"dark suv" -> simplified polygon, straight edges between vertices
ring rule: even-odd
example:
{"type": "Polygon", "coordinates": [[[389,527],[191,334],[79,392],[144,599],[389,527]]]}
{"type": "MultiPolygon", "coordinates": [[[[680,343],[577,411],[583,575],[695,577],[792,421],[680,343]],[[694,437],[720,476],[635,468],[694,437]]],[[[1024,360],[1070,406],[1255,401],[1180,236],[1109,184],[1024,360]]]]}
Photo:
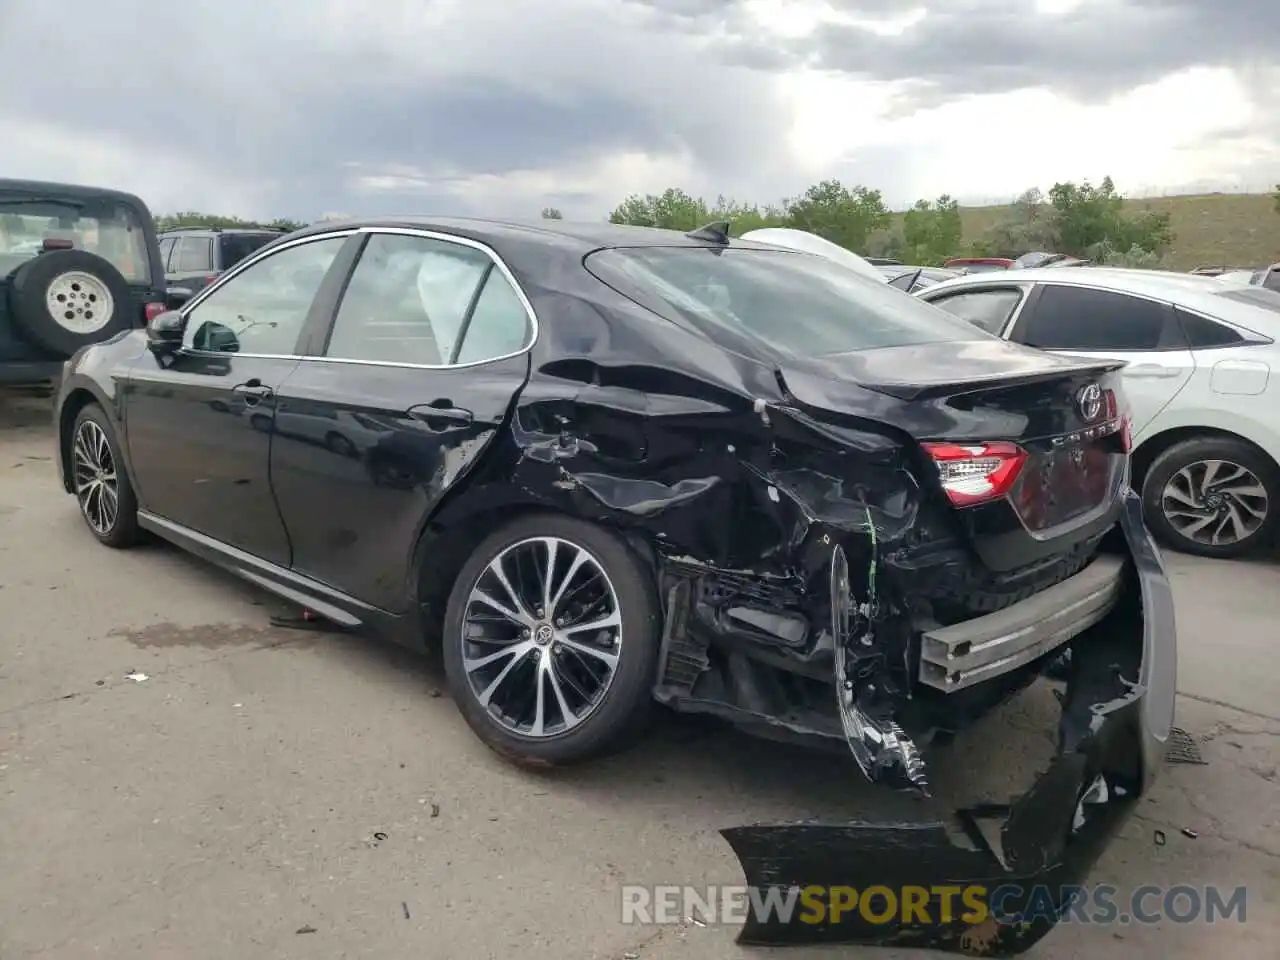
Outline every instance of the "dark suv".
{"type": "Polygon", "coordinates": [[[108,339],[123,331],[139,328],[164,310],[163,276],[153,215],[141,199],[128,193],[88,186],[0,179],[0,384],[38,384],[59,378],[63,362],[83,346],[108,339]]]}
{"type": "Polygon", "coordinates": [[[175,228],[160,234],[160,254],[165,266],[165,278],[169,291],[169,302],[172,307],[185,301],[254,251],[279,238],[286,231],[266,228],[221,228],[213,226],[175,228]]]}

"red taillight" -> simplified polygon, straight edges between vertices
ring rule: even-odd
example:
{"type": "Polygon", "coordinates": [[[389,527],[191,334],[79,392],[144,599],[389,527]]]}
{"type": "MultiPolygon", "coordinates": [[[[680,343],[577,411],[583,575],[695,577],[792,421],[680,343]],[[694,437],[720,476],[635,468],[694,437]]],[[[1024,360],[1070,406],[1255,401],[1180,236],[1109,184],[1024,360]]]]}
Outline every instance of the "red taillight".
{"type": "Polygon", "coordinates": [[[953,506],[962,507],[989,501],[1008,494],[1027,459],[1027,454],[1014,443],[1001,441],[983,443],[961,444],[943,442],[923,443],[923,447],[937,467],[942,485],[953,506]]]}
{"type": "Polygon", "coordinates": [[[212,284],[217,278],[218,274],[209,274],[205,279],[205,284],[212,284]]]}
{"type": "MultiPolygon", "coordinates": [[[[1130,413],[1126,412],[1120,417],[1120,436],[1123,452],[1128,453],[1132,450],[1132,440],[1131,417],[1130,413]]],[[[1119,414],[1119,405],[1115,391],[1109,389],[1104,391],[1106,414],[1107,420],[1114,420],[1119,414]]]]}
{"type": "Polygon", "coordinates": [[[166,307],[164,303],[158,302],[148,302],[143,305],[144,316],[146,323],[150,323],[158,316],[166,311],[166,307]]]}

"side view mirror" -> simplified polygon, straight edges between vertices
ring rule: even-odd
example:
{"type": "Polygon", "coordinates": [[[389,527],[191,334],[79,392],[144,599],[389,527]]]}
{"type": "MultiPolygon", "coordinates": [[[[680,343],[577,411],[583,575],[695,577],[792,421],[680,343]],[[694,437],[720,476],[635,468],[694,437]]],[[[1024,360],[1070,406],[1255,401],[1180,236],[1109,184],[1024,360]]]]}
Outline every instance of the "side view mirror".
{"type": "Polygon", "coordinates": [[[148,345],[152,352],[158,355],[171,354],[181,346],[185,325],[185,318],[177,311],[170,310],[159,314],[151,320],[146,329],[148,345]]]}
{"type": "Polygon", "coordinates": [[[193,292],[191,289],[182,287],[168,287],[165,292],[165,299],[166,307],[170,310],[174,310],[178,309],[192,298],[193,292]]]}

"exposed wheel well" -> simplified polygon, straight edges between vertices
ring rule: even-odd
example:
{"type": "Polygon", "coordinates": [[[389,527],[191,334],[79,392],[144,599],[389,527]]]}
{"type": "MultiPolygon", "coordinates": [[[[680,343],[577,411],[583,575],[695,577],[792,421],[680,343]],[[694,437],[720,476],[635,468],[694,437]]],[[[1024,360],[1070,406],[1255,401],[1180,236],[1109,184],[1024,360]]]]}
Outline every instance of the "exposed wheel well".
{"type": "Polygon", "coordinates": [[[1145,441],[1134,451],[1131,461],[1131,482],[1133,489],[1140,493],[1148,471],[1153,463],[1165,450],[1182,441],[1198,438],[1228,439],[1246,444],[1254,449],[1258,454],[1274,464],[1276,462],[1262,448],[1247,438],[1228,430],[1205,427],[1181,427],[1164,431],[1145,441]]]}
{"type": "Polygon", "coordinates": [[[434,649],[440,640],[445,609],[459,571],[477,545],[500,527],[522,517],[538,513],[555,514],[553,510],[533,504],[519,504],[498,510],[483,510],[442,528],[436,524],[430,524],[423,535],[417,567],[417,597],[426,644],[434,649]]]}
{"type": "Polygon", "coordinates": [[[69,394],[60,412],[58,441],[61,446],[62,460],[62,474],[61,478],[64,488],[70,489],[71,428],[76,418],[85,407],[98,402],[97,398],[90,390],[79,388],[69,394]]]}
{"type": "MultiPolygon", "coordinates": [[[[424,642],[430,650],[437,648],[440,641],[446,606],[459,572],[477,545],[499,528],[531,515],[566,516],[571,515],[541,504],[518,502],[493,509],[482,510],[447,525],[430,524],[424,533],[417,552],[416,591],[424,642]]],[[[657,563],[651,545],[635,534],[615,530],[639,556],[644,564],[651,568],[657,563]]]]}

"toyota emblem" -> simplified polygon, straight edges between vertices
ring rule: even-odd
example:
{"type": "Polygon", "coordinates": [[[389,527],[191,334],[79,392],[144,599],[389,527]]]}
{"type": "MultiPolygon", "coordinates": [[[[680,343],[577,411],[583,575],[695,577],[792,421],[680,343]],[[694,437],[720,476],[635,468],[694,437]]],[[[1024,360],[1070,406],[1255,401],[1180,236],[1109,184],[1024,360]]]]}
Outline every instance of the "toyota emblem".
{"type": "Polygon", "coordinates": [[[1077,404],[1082,419],[1086,422],[1091,422],[1099,418],[1103,409],[1102,391],[1099,385],[1095,382],[1082,387],[1077,396],[1077,404]]]}

